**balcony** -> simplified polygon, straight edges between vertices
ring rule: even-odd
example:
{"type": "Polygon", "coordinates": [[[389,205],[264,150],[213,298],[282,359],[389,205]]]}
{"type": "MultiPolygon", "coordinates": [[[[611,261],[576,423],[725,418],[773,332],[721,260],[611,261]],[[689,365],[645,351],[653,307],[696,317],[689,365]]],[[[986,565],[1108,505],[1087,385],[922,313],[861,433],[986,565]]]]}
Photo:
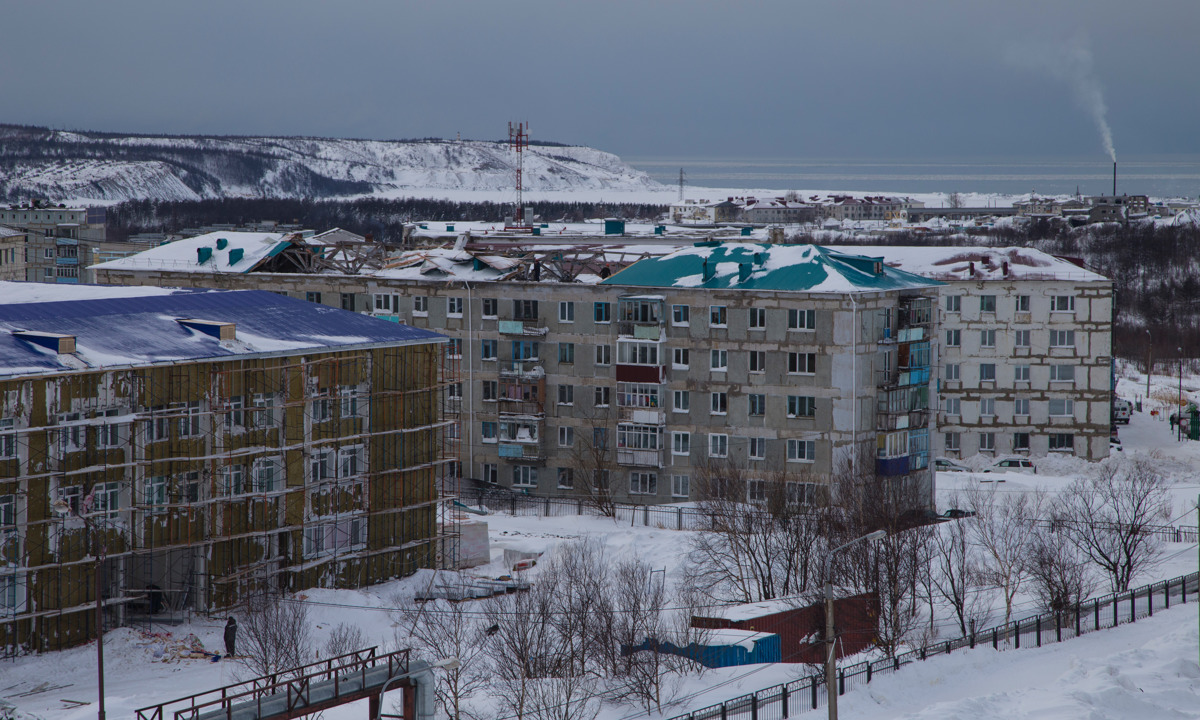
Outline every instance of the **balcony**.
{"type": "Polygon", "coordinates": [[[619,407],[619,420],[625,422],[629,422],[648,425],[665,425],[665,412],[660,408],[638,407],[619,407]]]}
{"type": "Polygon", "coordinates": [[[663,467],[663,459],[662,450],[622,448],[618,448],[616,458],[618,464],[627,466],[650,467],[663,467]]]}
{"type": "Polygon", "coordinates": [[[502,396],[498,398],[499,412],[502,414],[541,418],[544,417],[544,405],[541,401],[521,398],[511,398],[502,396]]]}
{"type": "Polygon", "coordinates": [[[877,474],[881,476],[893,476],[904,475],[909,472],[909,455],[885,458],[877,458],[877,474]]]}
{"type": "Polygon", "coordinates": [[[545,375],[545,369],[539,365],[530,365],[540,361],[536,359],[528,359],[530,360],[515,361],[510,365],[501,365],[499,371],[500,377],[505,379],[526,380],[530,381],[544,379],[545,375]]]}
{"type": "Polygon", "coordinates": [[[72,257],[58,256],[55,261],[57,265],[69,265],[73,266],[79,264],[78,257],[72,257]]]}
{"type": "Polygon", "coordinates": [[[540,443],[535,444],[513,443],[502,442],[498,444],[498,454],[500,458],[519,461],[539,460],[543,459],[541,447],[540,443]]]}
{"type": "Polygon", "coordinates": [[[538,327],[533,323],[537,321],[510,320],[498,320],[498,332],[505,335],[528,336],[536,337],[545,336],[548,331],[548,327],[538,327]]]}
{"type": "Polygon", "coordinates": [[[642,323],[623,321],[619,321],[617,325],[619,336],[637,339],[652,340],[656,341],[662,338],[662,328],[660,323],[642,323]]]}
{"type": "Polygon", "coordinates": [[[659,365],[647,365],[617,364],[615,372],[616,380],[620,382],[627,382],[660,384],[665,381],[665,366],[659,365]]]}

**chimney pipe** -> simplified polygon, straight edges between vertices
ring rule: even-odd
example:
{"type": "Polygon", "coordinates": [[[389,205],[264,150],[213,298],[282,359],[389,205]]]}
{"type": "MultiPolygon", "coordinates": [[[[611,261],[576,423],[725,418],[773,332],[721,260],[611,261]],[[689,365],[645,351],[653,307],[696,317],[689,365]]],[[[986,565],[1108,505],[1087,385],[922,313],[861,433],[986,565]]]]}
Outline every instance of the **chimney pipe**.
{"type": "Polygon", "coordinates": [[[1113,167],[1113,187],[1112,192],[1114,199],[1117,194],[1117,164],[1114,160],[1113,167]]]}

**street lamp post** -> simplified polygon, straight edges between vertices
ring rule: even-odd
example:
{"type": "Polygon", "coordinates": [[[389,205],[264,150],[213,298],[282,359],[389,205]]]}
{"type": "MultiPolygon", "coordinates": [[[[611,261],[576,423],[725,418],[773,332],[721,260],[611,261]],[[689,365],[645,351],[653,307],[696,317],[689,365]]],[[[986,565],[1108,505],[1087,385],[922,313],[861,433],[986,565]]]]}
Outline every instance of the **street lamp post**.
{"type": "Polygon", "coordinates": [[[1178,396],[1179,408],[1177,412],[1177,442],[1182,440],[1182,421],[1186,405],[1183,400],[1182,389],[1183,361],[1183,352],[1181,347],[1178,347],[1177,350],[1179,358],[1179,375],[1178,396]]]}
{"type": "Polygon", "coordinates": [[[94,571],[95,617],[97,640],[98,715],[98,720],[106,720],[104,670],[103,639],[104,634],[101,571],[107,550],[103,543],[97,541],[94,534],[95,529],[91,522],[92,518],[72,508],[70,504],[62,499],[53,502],[52,508],[56,514],[64,517],[72,515],[79,518],[84,522],[85,534],[95,546],[96,557],[94,571]]]}
{"type": "Polygon", "coordinates": [[[824,558],[826,632],[825,633],[827,649],[825,664],[826,685],[828,716],[829,720],[837,720],[837,704],[838,690],[836,684],[836,666],[834,624],[834,601],[833,586],[831,574],[831,560],[834,555],[844,549],[859,542],[880,539],[887,535],[886,530],[878,530],[845,543],[833,549],[824,558]]]}
{"type": "Polygon", "coordinates": [[[389,678],[384,684],[378,696],[378,703],[375,716],[375,720],[381,720],[383,716],[383,700],[388,688],[393,682],[437,668],[452,670],[459,668],[461,664],[458,658],[453,656],[434,661],[421,669],[413,670],[389,678]]]}

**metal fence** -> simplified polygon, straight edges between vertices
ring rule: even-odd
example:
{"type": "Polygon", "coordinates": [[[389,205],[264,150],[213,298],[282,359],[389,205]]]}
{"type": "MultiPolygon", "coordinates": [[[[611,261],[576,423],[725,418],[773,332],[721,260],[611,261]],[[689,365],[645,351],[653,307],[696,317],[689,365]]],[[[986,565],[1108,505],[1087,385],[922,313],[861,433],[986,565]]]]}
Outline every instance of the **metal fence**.
{"type": "MultiPolygon", "coordinates": [[[[871,682],[875,675],[895,672],[905,665],[939,655],[984,646],[1002,650],[1036,647],[1071,639],[1080,635],[1133,622],[1175,605],[1200,601],[1200,572],[1178,577],[1081,603],[1067,612],[1048,613],[987,629],[969,636],[931,645],[890,658],[863,662],[838,669],[838,695],[871,682]]],[[[669,720],[781,720],[826,705],[827,691],[823,674],[815,674],[674,717],[669,720]]]]}
{"type": "MultiPolygon", "coordinates": [[[[607,516],[619,523],[677,530],[707,530],[714,526],[712,513],[696,507],[619,504],[602,505],[590,499],[540,497],[495,491],[467,492],[459,496],[459,501],[470,506],[486,509],[491,512],[502,512],[517,516],[559,517],[576,515],[607,516]]],[[[1198,541],[1197,527],[1164,525],[1146,526],[1145,532],[1167,542],[1192,544],[1198,541]]]]}

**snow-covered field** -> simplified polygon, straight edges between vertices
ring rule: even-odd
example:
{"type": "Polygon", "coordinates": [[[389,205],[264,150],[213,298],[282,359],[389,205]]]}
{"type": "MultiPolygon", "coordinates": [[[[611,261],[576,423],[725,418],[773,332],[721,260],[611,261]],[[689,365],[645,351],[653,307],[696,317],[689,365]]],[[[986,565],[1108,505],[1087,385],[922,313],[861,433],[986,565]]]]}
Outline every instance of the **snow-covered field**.
{"type": "MultiPolygon", "coordinates": [[[[970,718],[1078,718],[1122,720],[1200,717],[1200,676],[1197,605],[1187,604],[1130,625],[1043,648],[996,652],[986,647],[920,662],[851,692],[841,699],[840,712],[845,718],[970,718]]],[[[173,658],[173,647],[191,632],[209,649],[220,650],[223,616],[170,628],[171,638],[149,637],[129,628],[112,631],[105,638],[107,713],[114,718],[132,717],[134,709],[241,680],[246,671],[235,663],[173,658]]],[[[596,517],[535,518],[494,515],[488,517],[493,563],[471,572],[492,576],[504,573],[503,550],[543,552],[576,538],[591,536],[603,539],[606,556],[614,560],[638,556],[665,570],[669,584],[680,579],[688,533],[620,524],[596,517]]],[[[96,716],[95,645],[64,651],[0,662],[0,697],[17,706],[17,717],[70,720],[96,716]]],[[[394,594],[413,594],[429,576],[421,575],[361,590],[310,590],[300,596],[308,601],[317,648],[339,622],[361,627],[372,643],[389,646],[395,629],[388,608],[394,594]]],[[[1149,415],[1159,401],[1151,401],[1120,431],[1126,454],[1156,452],[1161,468],[1174,480],[1173,524],[1194,524],[1200,483],[1200,443],[1175,440],[1166,421],[1149,415]]],[[[807,667],[780,664],[711,670],[680,682],[673,692],[675,702],[661,714],[668,717],[808,674],[807,667]]],[[[1000,492],[1055,491],[1089,468],[1083,460],[1041,459],[1037,475],[1010,474],[994,486],[1000,492]]],[[[1197,545],[1167,544],[1164,563],[1151,575],[1135,579],[1135,585],[1196,570],[1197,545]]],[[[942,473],[938,478],[943,507],[954,491],[981,480],[982,474],[942,473]]],[[[1123,370],[1117,393],[1131,401],[1145,396],[1145,377],[1123,370]]],[[[626,720],[645,715],[628,706],[604,706],[599,720],[626,720]]],[[[363,703],[324,713],[327,720],[361,718],[367,709],[363,703]]],[[[1155,376],[1150,390],[1161,397],[1177,388],[1178,378],[1155,376]]],[[[1037,610],[1031,597],[1018,598],[1017,615],[1030,615],[1037,610]]],[[[1191,386],[1200,398],[1200,378],[1185,377],[1185,394],[1191,386]]]]}

